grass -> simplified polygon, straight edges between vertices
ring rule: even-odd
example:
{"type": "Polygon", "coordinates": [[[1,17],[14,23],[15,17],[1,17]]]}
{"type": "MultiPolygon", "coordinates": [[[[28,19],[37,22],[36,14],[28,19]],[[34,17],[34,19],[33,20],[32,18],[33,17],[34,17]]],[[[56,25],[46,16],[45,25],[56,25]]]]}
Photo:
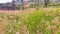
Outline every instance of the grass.
{"type": "Polygon", "coordinates": [[[22,13],[8,14],[4,13],[0,13],[0,25],[1,29],[0,27],[1,31],[0,34],[60,34],[60,8],[51,8],[47,9],[49,8],[46,8],[36,11],[29,13],[31,12],[27,12],[23,14],[22,13]],[[3,26],[3,27],[2,28],[2,26],[3,26]],[[2,32],[4,33],[1,33],[2,32]]]}

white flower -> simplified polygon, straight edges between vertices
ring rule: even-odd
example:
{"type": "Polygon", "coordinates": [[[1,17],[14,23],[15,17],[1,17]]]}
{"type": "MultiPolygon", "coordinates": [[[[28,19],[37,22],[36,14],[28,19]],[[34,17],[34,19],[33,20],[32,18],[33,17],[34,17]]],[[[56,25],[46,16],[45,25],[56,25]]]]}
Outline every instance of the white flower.
{"type": "Polygon", "coordinates": [[[1,18],[0,18],[1,21],[3,19],[1,18]]]}
{"type": "Polygon", "coordinates": [[[15,18],[14,21],[15,22],[16,22],[15,18]]]}
{"type": "Polygon", "coordinates": [[[18,34],[19,34],[19,30],[18,32],[15,33],[18,34]]]}
{"type": "Polygon", "coordinates": [[[10,16],[11,20],[13,17],[14,16],[10,16]]]}
{"type": "Polygon", "coordinates": [[[18,24],[21,24],[21,22],[18,22],[18,24]]]}

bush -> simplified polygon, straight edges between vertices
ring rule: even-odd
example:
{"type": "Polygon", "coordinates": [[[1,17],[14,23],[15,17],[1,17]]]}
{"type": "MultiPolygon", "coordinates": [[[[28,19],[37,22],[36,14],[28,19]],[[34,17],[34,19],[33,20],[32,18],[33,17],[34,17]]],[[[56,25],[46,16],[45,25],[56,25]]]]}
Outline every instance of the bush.
{"type": "Polygon", "coordinates": [[[43,34],[52,34],[52,31],[50,31],[51,29],[49,30],[48,26],[51,24],[48,21],[51,21],[52,20],[52,17],[50,16],[46,16],[45,13],[43,11],[39,11],[39,10],[35,12],[32,13],[28,16],[27,26],[30,33],[30,34],[38,34],[38,33],[43,33],[43,34]],[[47,19],[48,19],[48,20],[47,19]],[[47,23],[48,22],[48,23],[47,23]],[[49,25],[48,25],[49,24],[49,25]]]}

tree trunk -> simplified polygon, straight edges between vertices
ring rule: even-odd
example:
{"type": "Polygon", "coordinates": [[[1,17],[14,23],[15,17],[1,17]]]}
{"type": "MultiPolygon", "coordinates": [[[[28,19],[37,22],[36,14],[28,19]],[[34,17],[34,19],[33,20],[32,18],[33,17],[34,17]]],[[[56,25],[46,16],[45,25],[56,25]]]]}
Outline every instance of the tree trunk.
{"type": "Polygon", "coordinates": [[[14,8],[15,10],[15,0],[12,0],[12,5],[14,8]]]}
{"type": "Polygon", "coordinates": [[[49,5],[49,0],[47,0],[47,1],[49,5]]]}
{"type": "Polygon", "coordinates": [[[44,0],[45,4],[45,8],[46,6],[47,8],[48,4],[47,0],[44,0]]]}
{"type": "Polygon", "coordinates": [[[21,8],[22,7],[21,9],[24,10],[24,6],[23,8],[24,4],[24,0],[21,0],[22,4],[21,8]]]}

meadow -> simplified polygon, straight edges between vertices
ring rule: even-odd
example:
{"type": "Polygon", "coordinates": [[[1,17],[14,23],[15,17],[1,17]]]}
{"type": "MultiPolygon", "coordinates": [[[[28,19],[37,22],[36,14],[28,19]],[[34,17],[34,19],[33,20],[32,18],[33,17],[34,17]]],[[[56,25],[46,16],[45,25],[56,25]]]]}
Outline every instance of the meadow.
{"type": "Polygon", "coordinates": [[[22,11],[20,10],[10,11],[8,13],[7,9],[6,11],[2,10],[4,11],[0,10],[0,34],[60,34],[60,8],[58,7],[59,8],[55,8],[49,7],[51,8],[42,8],[38,10],[28,10],[22,11]]]}

